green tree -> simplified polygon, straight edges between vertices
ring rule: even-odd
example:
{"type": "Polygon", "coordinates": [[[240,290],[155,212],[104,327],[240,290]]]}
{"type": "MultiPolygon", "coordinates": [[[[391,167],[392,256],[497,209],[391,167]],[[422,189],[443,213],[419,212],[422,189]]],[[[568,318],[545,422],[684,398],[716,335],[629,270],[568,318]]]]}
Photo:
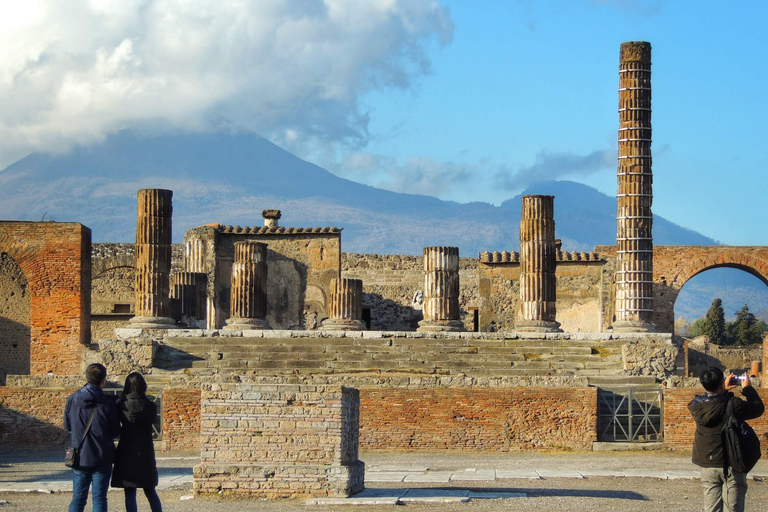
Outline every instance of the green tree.
{"type": "Polygon", "coordinates": [[[745,304],[740,311],[736,313],[736,317],[729,330],[729,336],[732,340],[732,344],[737,345],[746,345],[759,344],[762,340],[762,331],[764,327],[749,310],[748,306],[745,304]]]}
{"type": "Polygon", "coordinates": [[[712,303],[711,306],[706,314],[701,326],[701,334],[707,335],[711,343],[721,345],[726,343],[726,324],[721,298],[715,298],[712,303]]]}

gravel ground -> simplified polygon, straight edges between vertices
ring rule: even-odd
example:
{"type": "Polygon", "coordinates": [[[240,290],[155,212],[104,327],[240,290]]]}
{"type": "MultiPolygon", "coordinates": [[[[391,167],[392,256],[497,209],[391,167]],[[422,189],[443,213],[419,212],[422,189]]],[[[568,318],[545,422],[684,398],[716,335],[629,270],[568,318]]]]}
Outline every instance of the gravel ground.
{"type": "MultiPolygon", "coordinates": [[[[547,511],[559,510],[574,512],[616,510],[623,512],[655,510],[699,511],[704,507],[699,480],[661,480],[653,478],[601,478],[567,479],[559,478],[536,480],[509,479],[492,482],[459,482],[447,484],[385,483],[370,483],[368,488],[406,488],[490,490],[524,493],[526,498],[491,500],[474,500],[468,503],[409,504],[403,506],[415,511],[464,512],[506,510],[547,511]]],[[[658,470],[693,469],[689,453],[659,452],[588,452],[584,453],[528,452],[506,454],[384,453],[361,453],[360,458],[370,466],[426,466],[433,470],[452,470],[468,468],[523,469],[601,469],[605,470],[640,469],[658,470]]],[[[266,512],[351,510],[365,512],[390,508],[386,506],[307,506],[303,500],[270,501],[254,499],[208,498],[197,497],[191,500],[180,501],[180,497],[191,495],[191,485],[160,492],[164,512],[184,511],[233,512],[258,510],[266,512]]],[[[49,512],[66,510],[71,497],[69,493],[29,494],[0,494],[0,511],[30,511],[49,512]]],[[[61,471],[60,455],[57,451],[49,453],[0,453],[0,462],[12,464],[22,471],[28,466],[36,471],[61,471]]],[[[768,481],[750,481],[746,510],[761,510],[768,501],[768,481]]],[[[160,467],[190,467],[197,462],[193,454],[158,454],[160,467]]],[[[109,496],[112,510],[123,510],[121,491],[112,491],[109,496]]],[[[148,510],[147,504],[139,492],[139,510],[148,510]]],[[[768,471],[768,461],[760,461],[756,470],[768,471]]]]}

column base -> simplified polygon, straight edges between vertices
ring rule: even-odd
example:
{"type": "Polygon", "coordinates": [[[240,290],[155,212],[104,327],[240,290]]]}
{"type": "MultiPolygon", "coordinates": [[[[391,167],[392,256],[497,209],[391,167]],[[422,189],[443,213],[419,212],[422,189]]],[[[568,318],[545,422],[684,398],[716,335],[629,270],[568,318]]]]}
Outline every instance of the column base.
{"type": "Polygon", "coordinates": [[[358,320],[332,319],[325,319],[319,329],[326,331],[343,331],[347,330],[352,331],[359,331],[366,330],[366,326],[365,322],[358,320]]]}
{"type": "Polygon", "coordinates": [[[421,320],[417,331],[422,332],[465,332],[466,329],[463,323],[459,320],[421,320]]]}
{"type": "Polygon", "coordinates": [[[226,325],[222,329],[229,330],[271,330],[268,321],[266,319],[250,318],[230,318],[225,321],[226,325]]]}
{"type": "Polygon", "coordinates": [[[167,317],[157,317],[137,316],[130,319],[128,322],[131,328],[150,329],[174,329],[178,328],[177,322],[173,318],[167,317]]]}
{"type": "Polygon", "coordinates": [[[560,328],[561,323],[554,321],[521,320],[515,323],[515,332],[532,333],[562,332],[564,332],[560,328]]]}
{"type": "Polygon", "coordinates": [[[657,327],[653,323],[642,321],[628,321],[617,321],[612,324],[611,327],[614,332],[628,333],[635,332],[658,332],[657,327]]]}

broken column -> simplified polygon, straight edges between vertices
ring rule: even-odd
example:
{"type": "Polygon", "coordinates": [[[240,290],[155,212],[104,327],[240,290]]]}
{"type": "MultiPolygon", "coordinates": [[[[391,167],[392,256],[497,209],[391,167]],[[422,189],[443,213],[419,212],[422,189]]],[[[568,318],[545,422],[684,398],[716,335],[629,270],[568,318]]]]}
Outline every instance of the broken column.
{"type": "Polygon", "coordinates": [[[423,312],[423,320],[419,322],[418,331],[464,331],[465,327],[460,319],[459,296],[459,247],[424,247],[424,262],[425,282],[423,312]]]}
{"type": "Polygon", "coordinates": [[[266,319],[267,257],[267,244],[250,241],[242,241],[234,243],[234,262],[232,266],[231,283],[230,317],[226,322],[225,329],[270,329],[269,325],[266,319]]]}
{"type": "Polygon", "coordinates": [[[173,308],[177,313],[174,317],[184,324],[201,328],[206,328],[207,290],[207,274],[200,272],[178,272],[171,275],[171,298],[173,308]]]}
{"type": "Polygon", "coordinates": [[[651,105],[651,44],[646,42],[629,42],[621,44],[620,55],[619,116],[620,122],[618,142],[617,245],[618,269],[616,273],[616,292],[614,330],[630,332],[654,331],[653,318],[653,271],[652,210],[651,105]]]}
{"type": "Polygon", "coordinates": [[[520,226],[520,296],[515,327],[518,332],[561,332],[560,325],[556,320],[556,257],[557,247],[555,237],[554,206],[554,197],[545,195],[522,196],[522,214],[520,226]]]}
{"type": "Polygon", "coordinates": [[[350,330],[357,331],[365,329],[365,322],[362,321],[362,307],[363,285],[362,280],[354,279],[339,279],[333,278],[330,287],[331,292],[329,302],[329,318],[323,321],[321,328],[323,330],[350,330]]]}
{"type": "Polygon", "coordinates": [[[135,317],[130,320],[131,327],[148,328],[167,328],[175,326],[175,322],[171,316],[169,291],[169,283],[171,264],[172,191],[160,189],[143,189],[138,191],[138,209],[135,254],[135,317]]]}

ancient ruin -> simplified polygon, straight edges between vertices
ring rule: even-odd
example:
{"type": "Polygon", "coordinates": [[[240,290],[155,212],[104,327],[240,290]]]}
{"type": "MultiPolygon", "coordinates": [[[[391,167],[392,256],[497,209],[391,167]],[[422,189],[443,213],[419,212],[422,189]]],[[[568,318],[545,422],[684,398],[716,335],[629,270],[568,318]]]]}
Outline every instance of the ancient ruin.
{"type": "Polygon", "coordinates": [[[518,332],[560,332],[559,324],[556,320],[556,257],[554,207],[554,196],[522,196],[522,217],[520,227],[520,262],[521,267],[519,311],[515,327],[518,332]]]}
{"type": "MultiPolygon", "coordinates": [[[[118,389],[128,372],[142,371],[161,409],[156,441],[169,450],[201,450],[201,463],[195,470],[196,493],[227,492],[258,496],[344,496],[362,489],[364,475],[357,449],[493,451],[544,449],[590,450],[597,443],[621,442],[688,450],[694,433],[685,406],[698,389],[688,374],[716,356],[725,367],[759,369],[768,380],[767,344],[724,355],[714,349],[683,345],[673,337],[675,300],[688,279],[708,269],[725,266],[746,270],[768,284],[768,247],[653,246],[651,209],[650,44],[633,42],[621,46],[617,245],[600,245],[590,252],[565,251],[556,238],[552,196],[530,196],[523,198],[519,252],[491,248],[474,258],[460,258],[457,247],[425,247],[422,256],[342,253],[340,227],[281,227],[281,210],[263,210],[264,225],[250,227],[207,224],[186,230],[183,244],[171,244],[172,191],[139,190],[136,244],[91,244],[91,230],[77,223],[1,221],[0,230],[0,442],[23,446],[53,445],[67,438],[59,426],[66,396],[81,385],[84,365],[98,361],[108,366],[110,388],[118,389]]],[[[753,422],[760,435],[768,435],[768,418],[753,422]]]]}
{"type": "Polygon", "coordinates": [[[616,306],[613,326],[614,330],[643,331],[655,330],[653,324],[653,244],[652,231],[653,217],[651,209],[652,202],[651,111],[651,44],[644,42],[628,42],[621,45],[620,60],[618,161],[617,226],[617,258],[619,266],[616,272],[616,306]]]}

